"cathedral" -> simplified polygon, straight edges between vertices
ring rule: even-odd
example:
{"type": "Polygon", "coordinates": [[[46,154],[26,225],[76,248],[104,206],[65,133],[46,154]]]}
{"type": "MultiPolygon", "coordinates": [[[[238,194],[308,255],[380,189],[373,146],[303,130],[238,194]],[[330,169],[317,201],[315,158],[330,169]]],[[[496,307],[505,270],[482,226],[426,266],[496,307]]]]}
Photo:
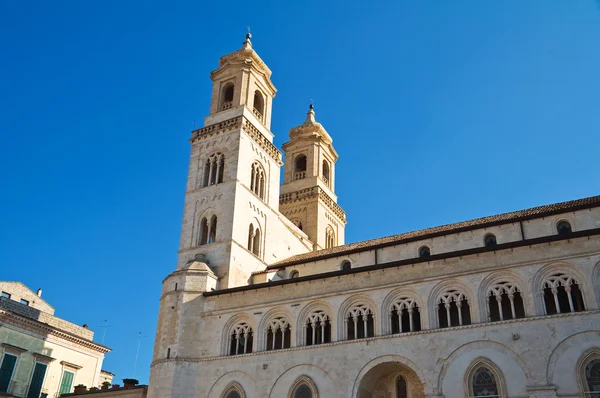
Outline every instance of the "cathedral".
{"type": "Polygon", "coordinates": [[[239,50],[221,57],[218,68],[211,73],[213,85],[210,111],[202,128],[193,131],[177,268],[163,280],[148,398],[442,398],[499,397],[509,398],[600,397],[600,195],[345,245],[346,214],[337,202],[335,168],[338,156],[331,137],[310,107],[303,123],[289,130],[289,139],[280,150],[274,144],[270,126],[275,92],[270,69],[253,49],[249,34],[239,50]]]}

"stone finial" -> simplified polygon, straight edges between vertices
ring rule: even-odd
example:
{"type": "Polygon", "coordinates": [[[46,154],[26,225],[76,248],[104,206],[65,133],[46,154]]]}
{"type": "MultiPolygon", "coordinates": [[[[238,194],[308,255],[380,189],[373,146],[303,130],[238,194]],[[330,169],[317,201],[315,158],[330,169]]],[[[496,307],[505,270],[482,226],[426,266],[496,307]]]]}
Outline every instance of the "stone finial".
{"type": "Polygon", "coordinates": [[[245,37],[245,39],[243,43],[242,49],[246,50],[250,50],[252,49],[252,45],[251,40],[250,40],[252,36],[250,32],[248,32],[245,37]]]}
{"type": "Polygon", "coordinates": [[[311,103],[309,106],[309,110],[307,114],[307,117],[305,121],[305,124],[311,123],[315,123],[315,118],[314,105],[311,103]]]}

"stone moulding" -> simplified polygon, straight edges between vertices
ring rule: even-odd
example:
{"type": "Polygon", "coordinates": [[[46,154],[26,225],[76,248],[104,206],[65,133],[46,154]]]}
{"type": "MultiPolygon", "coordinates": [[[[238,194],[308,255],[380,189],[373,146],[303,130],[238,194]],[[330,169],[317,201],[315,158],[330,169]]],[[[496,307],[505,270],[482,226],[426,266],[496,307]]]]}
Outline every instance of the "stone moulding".
{"type": "Polygon", "coordinates": [[[318,187],[312,187],[297,191],[280,195],[279,200],[280,205],[301,200],[313,198],[318,196],[319,200],[321,200],[342,222],[346,223],[346,214],[340,206],[322,189],[318,187]]]}
{"type": "Polygon", "coordinates": [[[430,329],[413,332],[409,332],[377,336],[367,338],[348,340],[344,340],[321,344],[317,345],[293,347],[284,349],[259,351],[245,354],[208,357],[204,358],[180,357],[153,361],[150,366],[153,367],[157,364],[171,362],[207,362],[219,360],[237,359],[241,357],[245,357],[275,354],[286,352],[315,349],[320,349],[324,347],[328,347],[347,344],[356,344],[381,340],[397,338],[405,338],[411,336],[438,333],[444,333],[452,331],[471,329],[475,329],[497,325],[502,325],[516,323],[532,322],[532,321],[583,316],[600,314],[600,310],[592,310],[588,311],[557,314],[513,319],[501,321],[480,323],[446,328],[440,328],[430,329]]]}

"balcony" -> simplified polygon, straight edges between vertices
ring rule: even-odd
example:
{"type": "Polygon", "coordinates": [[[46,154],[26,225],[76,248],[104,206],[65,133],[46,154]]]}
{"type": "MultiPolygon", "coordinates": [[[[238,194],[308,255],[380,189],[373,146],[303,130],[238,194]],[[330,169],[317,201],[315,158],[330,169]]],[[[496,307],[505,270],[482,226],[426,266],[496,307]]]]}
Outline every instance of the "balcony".
{"type": "Polygon", "coordinates": [[[300,171],[302,172],[298,172],[294,173],[293,179],[294,181],[298,180],[302,180],[306,178],[306,171],[300,171]]]}
{"type": "Polygon", "coordinates": [[[232,101],[226,101],[228,102],[224,102],[221,106],[221,111],[227,110],[232,108],[232,101]]]}
{"type": "Polygon", "coordinates": [[[259,109],[253,108],[253,113],[259,121],[263,122],[263,114],[258,110],[259,109]]]}

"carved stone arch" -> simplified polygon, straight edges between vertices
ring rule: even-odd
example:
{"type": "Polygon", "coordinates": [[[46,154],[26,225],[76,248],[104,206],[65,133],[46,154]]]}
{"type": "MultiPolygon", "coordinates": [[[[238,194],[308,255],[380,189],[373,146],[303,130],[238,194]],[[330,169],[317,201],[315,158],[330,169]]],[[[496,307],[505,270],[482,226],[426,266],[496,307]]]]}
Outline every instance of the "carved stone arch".
{"type": "MultiPolygon", "coordinates": [[[[289,323],[292,335],[293,337],[296,326],[295,321],[287,309],[280,307],[276,307],[266,312],[261,319],[259,323],[258,327],[255,332],[256,351],[266,351],[266,332],[270,322],[276,318],[283,318],[289,323]]],[[[295,346],[295,342],[292,338],[291,345],[292,347],[295,346]]]]}
{"type": "Polygon", "coordinates": [[[365,294],[359,294],[350,297],[343,302],[339,309],[337,316],[337,322],[336,324],[338,333],[337,334],[338,340],[345,340],[346,336],[345,335],[346,332],[344,327],[348,312],[351,308],[357,305],[364,304],[370,308],[373,318],[373,323],[375,328],[374,332],[375,336],[381,335],[380,334],[378,318],[380,316],[378,313],[378,308],[373,299],[369,296],[365,294]]]}
{"type": "Polygon", "coordinates": [[[468,391],[468,398],[476,397],[473,391],[473,377],[479,368],[484,367],[491,372],[494,377],[498,391],[496,395],[500,397],[506,397],[506,383],[503,375],[499,368],[490,360],[484,357],[479,357],[472,362],[465,373],[465,381],[464,379],[465,390],[468,391]]]}
{"type": "Polygon", "coordinates": [[[311,398],[318,398],[318,391],[316,386],[314,382],[307,376],[303,375],[298,378],[291,386],[288,394],[288,398],[296,398],[296,394],[298,391],[298,389],[304,386],[308,387],[311,393],[311,398]]]}
{"type": "Polygon", "coordinates": [[[456,290],[465,295],[469,304],[471,323],[475,323],[479,322],[479,306],[473,291],[469,285],[458,279],[451,279],[442,281],[433,287],[429,295],[427,303],[427,312],[429,315],[429,328],[435,328],[439,327],[438,316],[437,318],[438,308],[438,301],[443,293],[450,290],[456,290]]]}
{"type": "Polygon", "coordinates": [[[533,316],[534,312],[531,312],[534,308],[530,298],[532,297],[532,293],[528,284],[521,276],[510,270],[503,270],[490,273],[481,282],[479,286],[477,298],[480,314],[481,321],[484,322],[488,319],[488,313],[489,311],[486,299],[492,286],[498,283],[505,281],[515,285],[521,294],[525,311],[525,316],[533,316]]]}
{"type": "MultiPolygon", "coordinates": [[[[508,346],[491,340],[474,340],[455,346],[446,358],[440,358],[436,364],[435,374],[437,374],[437,389],[441,395],[442,393],[447,394],[444,390],[444,381],[451,366],[456,363],[460,363],[459,358],[465,354],[482,352],[488,350],[495,351],[500,355],[504,355],[513,361],[520,369],[524,379],[522,388],[525,390],[527,385],[533,385],[538,382],[525,361],[508,346]]],[[[486,360],[496,367],[494,368],[503,375],[499,368],[491,359],[481,356],[470,361],[471,365],[463,374],[468,375],[471,368],[478,360],[486,360]]],[[[468,385],[464,384],[465,392],[469,392],[468,385]]],[[[503,387],[506,395],[506,383],[503,387]]]]}
{"type": "Polygon", "coordinates": [[[257,337],[256,334],[256,327],[254,319],[246,313],[240,313],[232,316],[225,324],[223,328],[221,339],[221,355],[225,356],[229,354],[231,334],[236,325],[240,324],[244,322],[248,324],[252,328],[254,335],[254,344],[256,344],[257,337]]]}
{"type": "MultiPolygon", "coordinates": [[[[562,340],[552,351],[549,357],[548,363],[545,376],[546,382],[558,385],[557,379],[562,377],[569,376],[564,374],[564,372],[555,372],[556,368],[561,369],[558,363],[569,350],[575,350],[577,358],[582,359],[588,352],[600,351],[600,346],[598,342],[600,339],[600,330],[589,330],[574,334],[562,340]]],[[[568,362],[568,367],[572,369],[576,372],[581,368],[573,368],[574,360],[570,360],[573,356],[564,359],[568,362]]],[[[577,373],[576,379],[579,380],[579,373],[577,373]]],[[[578,385],[580,385],[578,380],[578,385]]]]}
{"type": "Polygon", "coordinates": [[[590,362],[595,360],[600,361],[600,347],[593,347],[584,352],[578,360],[576,368],[578,373],[577,379],[579,388],[579,392],[583,397],[583,394],[589,392],[588,384],[586,378],[586,367],[590,362]]]}
{"type": "Polygon", "coordinates": [[[552,221],[552,234],[558,234],[558,225],[561,221],[565,221],[569,223],[573,232],[577,230],[577,227],[575,221],[575,217],[571,216],[571,214],[560,214],[556,216],[555,216],[553,220],[552,221]]]}
{"type": "Polygon", "coordinates": [[[543,296],[543,285],[546,280],[554,274],[559,273],[563,273],[575,279],[579,286],[582,292],[582,296],[585,308],[588,308],[589,303],[595,301],[589,297],[593,297],[593,287],[589,285],[589,275],[587,276],[579,269],[574,265],[565,261],[558,262],[551,262],[541,267],[535,274],[532,279],[531,286],[531,290],[533,297],[537,315],[544,315],[546,314],[543,296]]]}
{"type": "Polygon", "coordinates": [[[414,288],[407,286],[403,287],[397,288],[388,293],[385,297],[379,310],[380,315],[381,334],[384,335],[391,334],[392,327],[391,324],[390,315],[394,302],[398,299],[405,297],[413,299],[418,307],[421,315],[421,329],[427,329],[427,314],[429,309],[424,304],[424,299],[414,288]]]}
{"type": "MultiPolygon", "coordinates": [[[[224,374],[217,378],[210,388],[207,398],[221,398],[228,397],[224,394],[231,392],[233,387],[234,391],[242,391],[244,395],[240,395],[245,398],[260,396],[256,390],[256,383],[248,373],[241,371],[232,371],[224,374]]],[[[206,378],[202,378],[202,384],[207,382],[206,378]]]]}
{"type": "Polygon", "coordinates": [[[313,359],[310,364],[305,363],[293,366],[287,369],[277,377],[267,394],[260,394],[261,397],[279,398],[286,397],[293,391],[293,387],[298,385],[300,382],[309,380],[321,398],[333,397],[339,395],[334,380],[336,374],[339,378],[339,366],[326,359],[313,359]]]}
{"type": "Polygon", "coordinates": [[[244,390],[239,383],[235,382],[231,382],[225,389],[222,394],[220,398],[229,398],[235,396],[235,392],[236,393],[238,394],[240,398],[246,398],[245,392],[244,390]]]}
{"type": "Polygon", "coordinates": [[[322,310],[328,316],[331,328],[331,335],[332,339],[335,333],[334,324],[334,313],[332,309],[329,304],[322,300],[319,300],[308,303],[300,312],[296,321],[296,346],[304,346],[306,343],[306,338],[304,332],[304,327],[310,314],[318,310],[322,310]]]}

